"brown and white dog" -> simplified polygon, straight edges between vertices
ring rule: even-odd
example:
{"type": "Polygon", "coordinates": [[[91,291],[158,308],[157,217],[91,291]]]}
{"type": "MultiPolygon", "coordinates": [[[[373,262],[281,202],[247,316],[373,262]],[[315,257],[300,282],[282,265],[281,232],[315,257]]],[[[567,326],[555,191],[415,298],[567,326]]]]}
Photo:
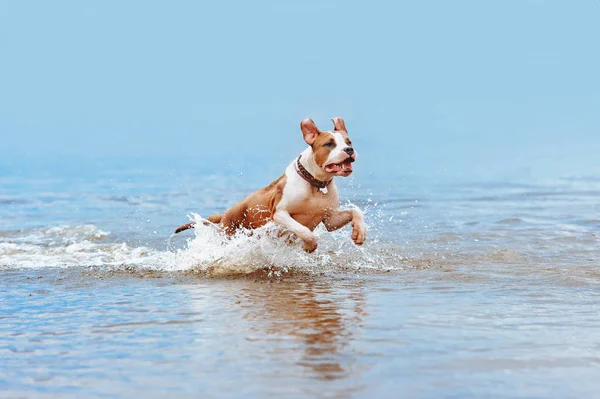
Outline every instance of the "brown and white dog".
{"type": "MultiPolygon", "coordinates": [[[[357,154],[353,149],[343,118],[333,118],[334,130],[321,132],[311,118],[304,119],[300,124],[304,139],[309,146],[297,159],[290,163],[283,175],[266,187],[254,192],[222,214],[212,214],[207,220],[211,223],[216,224],[230,236],[234,234],[240,229],[254,229],[264,226],[268,221],[273,221],[294,233],[303,243],[304,251],[313,252],[317,247],[317,241],[313,231],[322,222],[328,231],[336,230],[352,222],[352,239],[356,245],[362,245],[366,237],[366,229],[363,214],[358,208],[347,210],[339,210],[340,199],[338,190],[333,180],[334,176],[349,176],[353,170],[352,163],[356,160],[357,154]]],[[[195,226],[193,222],[179,227],[175,234],[195,226]]]]}

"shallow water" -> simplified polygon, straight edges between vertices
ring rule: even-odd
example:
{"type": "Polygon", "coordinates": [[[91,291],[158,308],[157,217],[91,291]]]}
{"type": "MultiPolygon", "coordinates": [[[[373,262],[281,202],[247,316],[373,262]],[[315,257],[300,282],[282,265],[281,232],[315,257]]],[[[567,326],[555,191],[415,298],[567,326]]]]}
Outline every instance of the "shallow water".
{"type": "Polygon", "coordinates": [[[369,230],[368,242],[360,249],[351,244],[347,228],[333,234],[319,230],[319,250],[310,255],[263,235],[225,240],[208,227],[170,238],[170,234],[192,211],[204,216],[223,209],[279,174],[282,165],[228,164],[218,172],[201,162],[170,167],[154,162],[136,163],[112,161],[3,167],[0,177],[0,301],[1,396],[6,397],[158,397],[168,394],[179,397],[484,397],[594,397],[600,392],[599,289],[600,178],[593,176],[481,179],[364,174],[339,183],[343,199],[364,209],[369,230]]]}

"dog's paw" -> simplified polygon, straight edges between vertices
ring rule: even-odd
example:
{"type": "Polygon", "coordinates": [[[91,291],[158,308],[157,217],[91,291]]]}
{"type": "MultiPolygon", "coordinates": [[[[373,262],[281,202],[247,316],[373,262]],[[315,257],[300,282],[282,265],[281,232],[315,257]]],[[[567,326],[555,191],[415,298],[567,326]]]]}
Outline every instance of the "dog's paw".
{"type": "Polygon", "coordinates": [[[316,237],[311,237],[303,240],[303,248],[306,252],[310,253],[314,252],[317,248],[318,244],[317,243],[316,237]]]}
{"type": "Polygon", "coordinates": [[[363,221],[359,221],[361,222],[353,223],[352,226],[352,233],[351,237],[353,241],[356,245],[362,245],[364,242],[366,238],[366,227],[363,221]]]}

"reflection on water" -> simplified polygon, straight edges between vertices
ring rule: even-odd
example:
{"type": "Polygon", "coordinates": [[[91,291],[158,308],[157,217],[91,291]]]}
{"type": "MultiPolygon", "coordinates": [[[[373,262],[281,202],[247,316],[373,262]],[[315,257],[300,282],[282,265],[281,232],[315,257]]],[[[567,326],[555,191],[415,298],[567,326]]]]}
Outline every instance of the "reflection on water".
{"type": "Polygon", "coordinates": [[[600,387],[596,376],[599,363],[597,334],[600,305],[597,287],[590,284],[560,285],[557,278],[529,278],[518,265],[503,265],[504,275],[492,275],[481,268],[465,267],[454,270],[430,268],[359,277],[346,275],[285,277],[281,280],[258,279],[210,279],[179,275],[175,277],[114,274],[76,268],[4,271],[0,285],[0,319],[0,374],[8,376],[0,385],[6,397],[44,398],[53,395],[59,397],[229,398],[298,397],[356,398],[437,397],[594,397],[600,387]]]}
{"type": "MultiPolygon", "coordinates": [[[[250,328],[255,334],[266,335],[268,340],[277,341],[277,338],[292,337],[299,345],[277,348],[282,352],[301,352],[300,358],[296,363],[308,369],[315,378],[326,380],[346,378],[350,372],[350,366],[347,361],[341,362],[342,350],[347,347],[366,315],[366,307],[362,284],[350,284],[347,291],[332,290],[328,280],[322,281],[309,278],[295,280],[269,282],[249,282],[237,295],[239,306],[246,310],[245,317],[251,321],[250,328]]],[[[290,355],[295,357],[293,353],[281,353],[290,355]]]]}

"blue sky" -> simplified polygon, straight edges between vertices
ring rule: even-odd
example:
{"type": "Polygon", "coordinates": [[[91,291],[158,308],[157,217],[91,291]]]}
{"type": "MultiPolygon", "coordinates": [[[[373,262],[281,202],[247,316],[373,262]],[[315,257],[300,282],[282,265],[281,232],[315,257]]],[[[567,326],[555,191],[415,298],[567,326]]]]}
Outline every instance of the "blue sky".
{"type": "Polygon", "coordinates": [[[596,166],[600,143],[600,1],[371,1],[367,2],[337,1],[53,1],[0,1],[0,156],[4,158],[83,155],[94,156],[141,156],[171,158],[207,152],[226,159],[249,153],[292,158],[303,145],[297,124],[308,115],[327,128],[333,115],[343,116],[362,157],[372,163],[390,163],[411,168],[501,170],[518,164],[525,168],[567,168],[579,173],[596,166]]]}

